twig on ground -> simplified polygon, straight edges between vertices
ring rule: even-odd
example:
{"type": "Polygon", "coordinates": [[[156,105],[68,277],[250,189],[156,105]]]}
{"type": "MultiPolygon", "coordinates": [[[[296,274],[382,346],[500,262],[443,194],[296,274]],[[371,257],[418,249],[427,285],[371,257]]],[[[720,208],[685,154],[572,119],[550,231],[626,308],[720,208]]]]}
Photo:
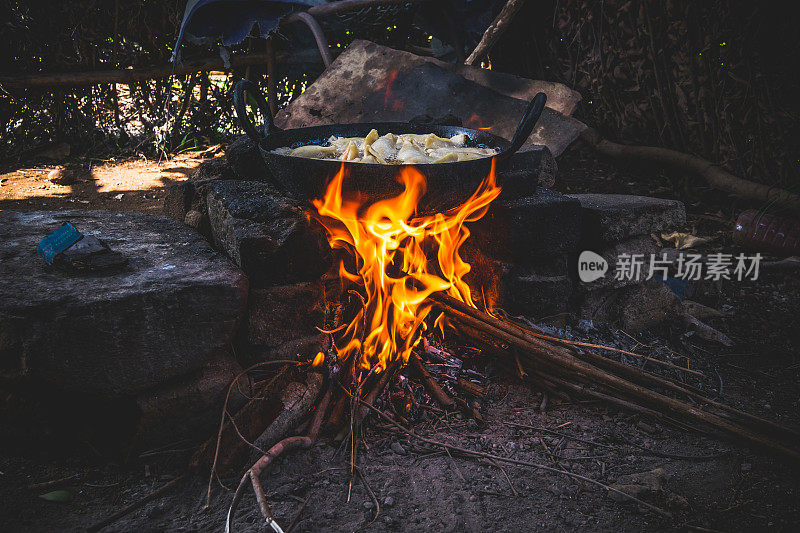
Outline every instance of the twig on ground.
{"type": "Polygon", "coordinates": [[[241,377],[245,375],[253,369],[265,366],[271,366],[275,364],[283,364],[285,365],[294,364],[298,365],[303,363],[298,361],[288,360],[278,360],[261,362],[252,365],[235,376],[227,390],[225,400],[223,403],[222,412],[216,443],[214,456],[210,471],[207,489],[206,501],[203,509],[210,508],[211,490],[218,462],[221,441],[225,425],[225,419],[229,400],[233,388],[241,377]]]}
{"type": "MultiPolygon", "coordinates": [[[[555,373],[567,379],[551,375],[546,378],[561,388],[567,388],[577,393],[603,399],[621,406],[659,418],[671,417],[679,422],[685,420],[711,427],[729,435],[780,454],[795,461],[800,461],[800,452],[793,441],[780,441],[758,431],[752,416],[748,417],[728,411],[726,416],[701,409],[694,405],[660,393],[580,359],[564,348],[546,342],[520,327],[515,330],[500,320],[441,293],[433,293],[430,297],[447,313],[448,317],[511,347],[516,347],[525,358],[525,363],[543,379],[543,368],[547,374],[555,373]],[[588,383],[610,393],[606,394],[589,388],[588,383]],[[578,386],[574,381],[584,384],[578,386]]],[[[769,424],[765,421],[760,421],[759,429],[769,424]]]]}
{"type": "Polygon", "coordinates": [[[53,488],[57,486],[61,485],[78,478],[80,474],[74,474],[67,476],[40,483],[33,483],[26,486],[28,490],[36,491],[53,488]]]}
{"type": "Polygon", "coordinates": [[[360,402],[395,427],[411,437],[426,443],[448,449],[468,456],[485,458],[516,465],[539,469],[568,476],[603,488],[608,491],[613,492],[638,503],[651,510],[663,516],[673,518],[670,513],[658,507],[643,501],[631,495],[593,479],[575,473],[541,464],[509,458],[483,452],[479,452],[444,443],[421,436],[398,424],[379,409],[361,400],[360,402]]]}
{"type": "Polygon", "coordinates": [[[296,525],[311,496],[313,493],[309,493],[307,497],[303,501],[298,509],[289,525],[286,530],[286,533],[290,533],[296,525]]]}
{"type": "Polygon", "coordinates": [[[189,477],[188,472],[174,479],[152,492],[128,505],[104,519],[87,528],[87,532],[97,532],[137,509],[165,494],[169,492],[180,485],[189,477]]]}
{"type": "Polygon", "coordinates": [[[287,437],[276,444],[251,467],[243,476],[234,494],[233,500],[230,506],[226,517],[225,532],[231,533],[233,518],[244,491],[242,490],[249,480],[255,493],[259,508],[267,524],[278,533],[283,533],[280,527],[271,515],[271,511],[259,479],[260,474],[274,463],[275,459],[283,454],[296,449],[308,449],[317,441],[324,417],[329,407],[332,390],[330,384],[315,411],[307,436],[301,436],[287,437]]]}
{"type": "Polygon", "coordinates": [[[363,484],[367,490],[375,506],[376,510],[374,515],[371,521],[367,525],[371,524],[376,520],[380,513],[380,505],[378,500],[367,481],[360,468],[356,466],[356,471],[363,484]]]}
{"type": "MultiPolygon", "coordinates": [[[[182,484],[200,465],[194,459],[190,464],[186,473],[172,480],[159,488],[88,528],[89,532],[97,531],[111,524],[149,502],[167,493],[182,484]]],[[[219,444],[224,426],[224,420],[226,415],[228,402],[233,388],[241,377],[253,369],[264,366],[269,366],[275,364],[288,364],[301,365],[306,363],[294,360],[277,360],[257,363],[237,374],[228,388],[223,408],[220,431],[218,435],[217,446],[219,444]]],[[[212,468],[212,474],[209,479],[209,493],[206,508],[210,499],[210,492],[213,479],[213,465],[212,468]]],[[[214,466],[216,465],[219,449],[217,447],[214,460],[214,466]]]]}
{"type": "Polygon", "coordinates": [[[515,497],[519,497],[519,494],[513,484],[505,469],[498,463],[495,460],[491,459],[489,461],[495,466],[499,469],[505,478],[515,497]]]}

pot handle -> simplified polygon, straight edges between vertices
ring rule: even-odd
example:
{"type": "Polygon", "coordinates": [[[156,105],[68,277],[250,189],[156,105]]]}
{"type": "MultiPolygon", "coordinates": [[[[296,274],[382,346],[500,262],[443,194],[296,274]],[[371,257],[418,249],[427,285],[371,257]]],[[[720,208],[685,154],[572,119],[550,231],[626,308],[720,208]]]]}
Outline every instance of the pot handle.
{"type": "Polygon", "coordinates": [[[530,103],[520,121],[510,145],[496,156],[497,161],[502,161],[507,159],[519,150],[528,138],[541,115],[544,109],[547,98],[545,93],[539,92],[530,103]]]}
{"type": "Polygon", "coordinates": [[[257,143],[276,131],[281,131],[274,124],[273,119],[268,106],[266,100],[256,84],[244,78],[235,84],[233,96],[234,109],[241,127],[250,138],[257,143]],[[250,92],[255,99],[259,110],[264,120],[264,127],[263,135],[259,133],[256,127],[250,121],[248,117],[245,105],[245,92],[250,92]]]}

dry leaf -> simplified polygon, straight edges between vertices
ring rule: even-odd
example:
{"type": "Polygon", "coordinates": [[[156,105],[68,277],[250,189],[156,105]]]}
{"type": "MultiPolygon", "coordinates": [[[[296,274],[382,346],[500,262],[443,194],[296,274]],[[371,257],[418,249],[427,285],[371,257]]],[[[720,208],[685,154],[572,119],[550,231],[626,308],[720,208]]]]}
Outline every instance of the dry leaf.
{"type": "Polygon", "coordinates": [[[714,237],[699,237],[687,233],[677,232],[671,233],[662,233],[661,238],[666,241],[673,243],[677,249],[685,249],[697,247],[697,246],[708,243],[714,240],[714,237]]]}

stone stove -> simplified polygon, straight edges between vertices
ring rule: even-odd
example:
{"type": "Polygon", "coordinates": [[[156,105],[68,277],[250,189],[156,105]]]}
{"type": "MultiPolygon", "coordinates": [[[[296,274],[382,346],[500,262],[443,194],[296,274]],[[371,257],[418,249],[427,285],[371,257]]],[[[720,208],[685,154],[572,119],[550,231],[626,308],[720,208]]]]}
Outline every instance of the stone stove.
{"type": "MultiPolygon", "coordinates": [[[[541,186],[555,183],[556,163],[546,147],[517,154],[506,172],[497,176],[504,189],[483,219],[470,225],[472,235],[462,248],[464,259],[473,266],[468,281],[479,295],[483,287],[483,297],[512,314],[541,318],[568,311],[597,321],[618,319],[618,310],[606,309],[625,295],[625,285],[608,278],[602,283],[584,284],[577,279],[576,260],[581,250],[590,249],[610,259],[623,252],[649,253],[657,249],[651,233],[683,224],[686,215],[680,202],[638,197],[606,195],[564,195],[541,186]]],[[[339,276],[330,275],[331,284],[323,281],[333,262],[323,228],[304,214],[303,208],[263,179],[267,172],[254,145],[243,136],[229,146],[225,158],[204,163],[189,180],[172,186],[165,200],[165,213],[196,227],[247,274],[250,281],[247,319],[238,338],[241,345],[237,353],[246,354],[253,361],[292,351],[299,345],[320,341],[318,329],[325,322],[325,293],[335,289],[339,276]]]]}

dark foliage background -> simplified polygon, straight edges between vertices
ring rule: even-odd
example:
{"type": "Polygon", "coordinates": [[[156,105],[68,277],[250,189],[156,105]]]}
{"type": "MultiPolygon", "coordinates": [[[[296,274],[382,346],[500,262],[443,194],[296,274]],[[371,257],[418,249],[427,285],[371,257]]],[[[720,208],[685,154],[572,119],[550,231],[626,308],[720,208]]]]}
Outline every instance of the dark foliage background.
{"type": "MultiPolygon", "coordinates": [[[[780,4],[716,0],[697,2],[689,0],[553,0],[528,2],[490,56],[492,68],[524,76],[560,81],[580,91],[585,99],[578,116],[613,140],[670,147],[700,155],[754,181],[794,188],[800,176],[800,76],[796,67],[800,44],[798,8],[780,4]]],[[[215,79],[203,73],[178,79],[118,86],[117,103],[111,85],[49,91],[0,92],[0,119],[3,125],[0,158],[18,155],[47,141],[61,138],[89,150],[176,150],[221,139],[233,133],[229,96],[231,80],[244,75],[262,79],[263,68],[215,79]],[[166,102],[171,101],[172,117],[180,109],[187,84],[195,87],[184,117],[167,125],[166,102]],[[136,125],[143,134],[135,136],[130,124],[136,125]]],[[[0,11],[6,21],[0,28],[0,41],[11,44],[0,60],[1,73],[84,70],[162,64],[168,62],[184,6],[184,1],[130,0],[78,0],[67,2],[1,0],[0,11]]],[[[349,19],[326,27],[332,46],[341,48],[354,38],[368,38],[397,47],[426,41],[409,16],[363,23],[349,19]]],[[[279,98],[284,104],[320,72],[322,64],[284,70],[279,98]]],[[[284,35],[281,47],[310,47],[309,36],[300,28],[284,35]]],[[[215,50],[184,47],[183,57],[214,54],[215,50]]],[[[258,50],[264,41],[252,41],[241,48],[258,50]]]]}
{"type": "Polygon", "coordinates": [[[796,189],[800,175],[800,75],[796,66],[800,51],[800,9],[788,3],[723,0],[696,1],[688,0],[561,0],[542,3],[528,2],[513,27],[493,55],[493,67],[527,76],[558,80],[579,91],[585,99],[579,116],[611,139],[629,143],[663,146],[700,155],[752,180],[796,189]]]}

